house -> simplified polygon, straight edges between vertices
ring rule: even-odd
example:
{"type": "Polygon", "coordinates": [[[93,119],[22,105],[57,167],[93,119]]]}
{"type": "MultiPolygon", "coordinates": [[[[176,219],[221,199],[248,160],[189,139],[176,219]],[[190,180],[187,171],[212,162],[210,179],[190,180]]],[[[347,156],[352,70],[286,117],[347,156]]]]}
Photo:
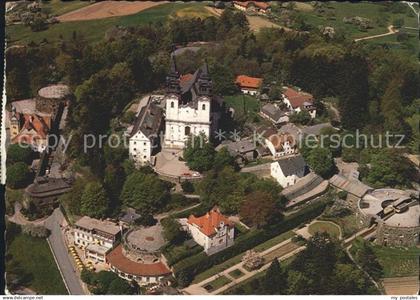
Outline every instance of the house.
{"type": "Polygon", "coordinates": [[[296,156],[282,159],[281,159],[271,164],[270,171],[271,176],[284,188],[294,185],[296,181],[305,176],[307,168],[306,163],[301,155],[296,156]]]}
{"type": "Polygon", "coordinates": [[[152,164],[152,156],[159,150],[160,144],[159,134],[163,126],[163,109],[152,101],[151,97],[149,97],[147,104],[142,107],[137,117],[130,135],[129,142],[129,156],[134,161],[137,166],[143,166],[148,164],[152,164]]]}
{"type": "Polygon", "coordinates": [[[231,156],[235,158],[235,160],[239,165],[243,165],[246,162],[252,161],[256,159],[260,155],[259,150],[256,143],[251,140],[243,139],[245,140],[233,141],[224,141],[216,147],[216,151],[220,151],[222,148],[226,148],[231,156]]]}
{"type": "Polygon", "coordinates": [[[265,2],[259,1],[233,1],[234,8],[243,11],[257,12],[260,13],[265,14],[268,12],[270,12],[271,8],[269,4],[265,2]]]}
{"type": "Polygon", "coordinates": [[[291,155],[297,153],[297,145],[296,141],[292,135],[288,133],[279,133],[275,128],[269,127],[271,128],[261,128],[257,129],[257,133],[262,137],[264,145],[268,148],[270,152],[274,159],[277,159],[283,156],[291,155]]]}
{"type": "Polygon", "coordinates": [[[106,255],[118,242],[121,236],[121,227],[110,221],[104,220],[100,220],[84,216],[76,222],[73,229],[74,235],[74,244],[84,249],[86,258],[99,262],[105,263],[106,259],[106,255]]]}
{"type": "Polygon", "coordinates": [[[289,118],[287,113],[279,108],[276,104],[268,103],[261,107],[260,114],[261,116],[269,120],[275,125],[279,125],[284,124],[289,122],[289,118]]]}
{"type": "Polygon", "coordinates": [[[263,80],[262,78],[252,77],[244,75],[238,75],[236,78],[235,82],[240,89],[243,94],[255,95],[258,94],[260,88],[262,84],[263,80]]]}
{"type": "Polygon", "coordinates": [[[201,217],[195,217],[194,215],[190,215],[187,221],[187,229],[196,243],[202,246],[206,254],[211,255],[233,245],[234,243],[234,225],[227,217],[220,213],[220,211],[216,206],[214,208],[201,217]]]}
{"type": "Polygon", "coordinates": [[[35,107],[36,99],[29,99],[12,102],[12,111],[10,115],[10,138],[12,145],[17,143],[30,145],[34,151],[41,152],[47,148],[47,136],[51,128],[52,122],[52,115],[50,114],[37,111],[35,107]]]}
{"type": "Polygon", "coordinates": [[[180,74],[178,73],[174,56],[171,57],[171,70],[166,79],[166,94],[164,99],[166,108],[165,115],[165,131],[164,146],[171,148],[184,148],[186,142],[191,135],[198,135],[202,132],[209,139],[211,133],[216,131],[223,107],[223,99],[214,95],[212,91],[212,81],[208,69],[207,62],[191,76],[181,78],[180,74]]]}
{"type": "Polygon", "coordinates": [[[316,117],[316,109],[313,102],[314,102],[313,96],[311,94],[299,91],[296,90],[290,87],[283,87],[283,101],[291,111],[298,113],[304,110],[308,111],[312,119],[316,117]]]}
{"type": "Polygon", "coordinates": [[[327,128],[335,128],[329,123],[320,123],[322,124],[318,124],[311,126],[307,126],[301,129],[302,134],[305,135],[309,135],[316,136],[316,137],[320,136],[322,129],[327,128]]]}

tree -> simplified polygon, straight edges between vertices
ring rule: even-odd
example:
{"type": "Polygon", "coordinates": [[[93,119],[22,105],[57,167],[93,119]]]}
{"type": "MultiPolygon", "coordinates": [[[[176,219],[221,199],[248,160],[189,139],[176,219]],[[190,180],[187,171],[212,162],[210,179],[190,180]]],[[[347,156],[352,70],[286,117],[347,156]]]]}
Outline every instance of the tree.
{"type": "Polygon", "coordinates": [[[166,204],[169,198],[168,185],[158,178],[157,174],[145,174],[139,171],[137,171],[128,176],[124,184],[120,197],[121,202],[128,206],[135,208],[140,214],[148,214],[156,212],[162,209],[166,204]]]}
{"type": "Polygon", "coordinates": [[[189,194],[193,193],[195,189],[194,190],[194,186],[192,182],[187,180],[185,182],[184,180],[181,184],[182,189],[184,193],[189,194]]]}
{"type": "Polygon", "coordinates": [[[234,82],[234,75],[229,67],[219,63],[214,63],[216,64],[210,65],[210,71],[213,83],[213,90],[214,94],[219,95],[232,95],[236,93],[238,89],[234,82]]]}
{"type": "Polygon", "coordinates": [[[31,173],[28,168],[28,167],[25,163],[21,162],[17,162],[7,168],[7,177],[6,182],[8,187],[16,189],[18,188],[22,188],[29,184],[31,177],[31,173]]]}
{"type": "Polygon", "coordinates": [[[383,273],[383,269],[379,262],[378,261],[377,257],[372,248],[366,241],[363,241],[361,247],[357,252],[356,257],[362,268],[368,273],[376,280],[380,279],[382,277],[383,273]]]}
{"type": "Polygon", "coordinates": [[[19,162],[23,162],[27,164],[31,164],[33,157],[33,152],[30,147],[29,145],[22,146],[18,144],[12,144],[8,147],[7,154],[7,162],[11,164],[19,162]]]}
{"type": "Polygon", "coordinates": [[[287,274],[285,270],[281,267],[279,262],[277,258],[273,260],[270,266],[267,270],[262,282],[264,293],[268,295],[281,295],[286,294],[287,288],[288,288],[287,283],[287,274]]]}
{"type": "Polygon", "coordinates": [[[381,111],[384,118],[384,129],[392,134],[406,134],[409,130],[408,125],[404,122],[402,104],[402,97],[400,91],[400,84],[398,80],[392,80],[388,85],[382,98],[381,105],[381,111]]]}
{"type": "Polygon", "coordinates": [[[163,227],[163,235],[166,241],[167,241],[171,244],[178,244],[182,243],[185,239],[186,235],[186,232],[182,230],[181,225],[181,224],[174,219],[173,218],[169,218],[161,221],[161,223],[163,227]]]}
{"type": "Polygon", "coordinates": [[[334,173],[336,169],[331,151],[330,149],[318,147],[314,147],[316,148],[311,149],[310,153],[307,158],[307,162],[311,169],[317,174],[323,177],[323,178],[327,178],[331,177],[334,173]]]}
{"type": "Polygon", "coordinates": [[[263,226],[271,222],[275,216],[279,215],[279,211],[273,198],[269,193],[263,192],[257,191],[259,192],[253,192],[247,195],[244,200],[241,206],[240,211],[240,215],[243,220],[248,224],[259,227],[263,226]]]}
{"type": "Polygon", "coordinates": [[[232,157],[226,147],[223,147],[221,150],[216,153],[213,164],[214,169],[218,170],[222,170],[224,167],[229,166],[238,167],[235,165],[235,161],[234,157],[232,157]]]}
{"type": "Polygon", "coordinates": [[[201,172],[209,170],[212,168],[214,160],[215,151],[213,146],[207,139],[206,135],[202,133],[198,136],[191,136],[188,140],[183,156],[189,168],[196,171],[201,172]]]}
{"type": "Polygon", "coordinates": [[[80,212],[85,215],[95,218],[101,218],[105,217],[108,211],[109,207],[109,200],[103,187],[100,183],[96,182],[89,182],[86,186],[83,192],[81,200],[81,205],[80,212]]]}
{"type": "Polygon", "coordinates": [[[334,286],[333,291],[336,291],[338,293],[348,295],[357,295],[366,294],[368,289],[368,284],[367,280],[362,271],[357,268],[356,266],[348,264],[337,264],[333,277],[334,281],[334,286]]]}
{"type": "Polygon", "coordinates": [[[371,166],[366,177],[366,181],[371,185],[378,188],[388,186],[392,187],[401,186],[411,186],[411,181],[414,177],[415,172],[414,168],[408,160],[395,150],[384,148],[378,153],[373,155],[371,161],[371,166]]]}
{"type": "Polygon", "coordinates": [[[107,195],[110,200],[110,209],[114,212],[112,213],[116,213],[119,208],[120,204],[120,194],[122,190],[126,176],[123,167],[120,166],[108,165],[105,170],[104,181],[104,185],[107,195]]]}
{"type": "Polygon", "coordinates": [[[308,111],[306,110],[302,110],[301,112],[295,113],[290,116],[290,122],[299,124],[306,125],[311,121],[311,117],[308,111]]]}
{"type": "Polygon", "coordinates": [[[109,295],[132,295],[134,294],[134,290],[132,286],[125,280],[119,277],[113,280],[110,284],[108,288],[107,293],[109,295]]]}
{"type": "Polygon", "coordinates": [[[393,26],[397,28],[402,28],[400,27],[404,26],[404,19],[402,18],[396,18],[398,19],[394,19],[392,23],[393,23],[393,26]]]}

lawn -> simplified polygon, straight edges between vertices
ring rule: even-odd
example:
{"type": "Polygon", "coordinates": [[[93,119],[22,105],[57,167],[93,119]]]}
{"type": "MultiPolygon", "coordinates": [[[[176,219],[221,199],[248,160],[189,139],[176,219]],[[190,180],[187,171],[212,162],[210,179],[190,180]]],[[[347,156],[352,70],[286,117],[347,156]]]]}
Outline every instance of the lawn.
{"type": "Polygon", "coordinates": [[[225,270],[241,262],[242,256],[243,258],[244,253],[240,253],[240,254],[229,259],[220,264],[214,266],[201,273],[196,276],[195,277],[192,283],[198,283],[208,278],[225,270]]]}
{"type": "MultiPolygon", "coordinates": [[[[419,273],[419,265],[420,249],[414,247],[406,249],[407,248],[394,248],[381,246],[377,245],[373,245],[373,249],[377,257],[379,262],[383,268],[385,278],[392,277],[396,277],[417,276],[419,273]]],[[[352,253],[356,253],[361,244],[361,240],[357,240],[353,243],[353,247],[351,249],[352,253]]]]}
{"type": "Polygon", "coordinates": [[[296,235],[295,234],[292,230],[290,230],[271,239],[255,247],[254,250],[261,252],[274,246],[296,235]]]}
{"type": "Polygon", "coordinates": [[[335,223],[341,227],[343,232],[343,238],[345,238],[349,237],[361,229],[355,215],[351,214],[343,217],[331,218],[323,217],[319,218],[322,220],[326,220],[331,221],[335,223]]]}
{"type": "Polygon", "coordinates": [[[16,236],[8,247],[8,254],[12,255],[11,262],[13,264],[19,264],[22,268],[28,274],[31,279],[27,287],[35,291],[40,294],[49,295],[66,295],[68,294],[48,244],[45,239],[31,237],[24,234],[20,234],[16,236]]]}
{"type": "Polygon", "coordinates": [[[231,282],[231,280],[224,276],[221,276],[216,279],[205,285],[204,287],[207,291],[211,292],[216,290],[231,282]]]}
{"type": "Polygon", "coordinates": [[[389,12],[381,11],[382,5],[369,2],[326,2],[328,7],[326,11],[322,13],[318,13],[309,9],[297,9],[304,18],[305,22],[315,27],[322,26],[331,26],[343,32],[348,36],[352,38],[357,38],[384,33],[388,32],[387,27],[392,24],[393,19],[403,18],[405,26],[416,27],[416,19],[414,16],[400,13],[396,14],[389,12]],[[373,27],[365,32],[359,30],[358,27],[352,24],[346,24],[342,21],[344,17],[353,17],[358,16],[370,19],[373,27]],[[334,15],[334,19],[327,17],[328,13],[334,15]]]}
{"type": "Polygon", "coordinates": [[[66,13],[79,9],[86,6],[90,5],[92,3],[89,1],[67,1],[55,0],[51,0],[49,1],[43,1],[42,4],[42,8],[45,9],[45,8],[49,10],[52,15],[59,16],[66,13]]]}
{"type": "Polygon", "coordinates": [[[17,202],[22,202],[24,195],[24,190],[22,189],[13,189],[7,188],[6,191],[6,213],[10,215],[13,215],[14,213],[14,204],[17,202]]]}
{"type": "Polygon", "coordinates": [[[85,21],[66,22],[53,25],[46,30],[38,32],[33,32],[27,27],[21,24],[8,26],[6,32],[10,39],[9,44],[24,43],[29,43],[30,41],[39,42],[46,38],[50,42],[56,42],[60,40],[61,35],[65,40],[72,36],[73,31],[81,32],[88,41],[93,43],[99,41],[103,38],[106,31],[111,28],[118,25],[125,26],[134,26],[160,21],[165,22],[178,11],[186,8],[197,7],[204,7],[204,3],[167,3],[147,9],[136,14],[124,16],[85,21]]]}
{"type": "Polygon", "coordinates": [[[236,269],[228,273],[231,276],[236,279],[241,277],[245,274],[243,272],[238,269],[236,269]]]}
{"type": "Polygon", "coordinates": [[[309,226],[308,230],[311,235],[313,235],[317,232],[326,232],[332,236],[336,238],[338,238],[340,234],[340,231],[338,225],[333,224],[329,222],[320,221],[316,221],[309,226]]]}
{"type": "Polygon", "coordinates": [[[260,103],[255,97],[247,95],[241,94],[237,94],[239,95],[228,96],[224,96],[224,100],[227,105],[235,110],[235,115],[243,115],[244,113],[248,115],[254,112],[258,112],[260,108],[260,103]]]}

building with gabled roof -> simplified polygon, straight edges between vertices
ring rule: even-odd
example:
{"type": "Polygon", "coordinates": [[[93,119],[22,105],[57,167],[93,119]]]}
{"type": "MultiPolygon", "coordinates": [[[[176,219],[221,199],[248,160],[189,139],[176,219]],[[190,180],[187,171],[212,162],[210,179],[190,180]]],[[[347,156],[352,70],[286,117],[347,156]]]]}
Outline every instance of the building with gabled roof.
{"type": "Polygon", "coordinates": [[[286,132],[282,133],[278,133],[277,129],[273,127],[263,128],[265,127],[261,127],[257,129],[257,134],[261,135],[264,144],[269,150],[273,158],[277,159],[284,156],[292,155],[297,153],[297,142],[294,137],[290,134],[286,132]]]}
{"type": "Polygon", "coordinates": [[[285,158],[284,158],[272,163],[270,168],[271,172],[271,176],[284,188],[294,185],[300,178],[304,177],[307,172],[307,167],[306,163],[301,155],[285,158]]]}
{"type": "Polygon", "coordinates": [[[233,4],[236,9],[243,11],[254,11],[265,14],[271,10],[271,7],[269,3],[261,1],[233,1],[233,4]]]}
{"type": "Polygon", "coordinates": [[[287,123],[289,122],[289,118],[288,113],[279,108],[276,104],[268,103],[261,107],[260,111],[260,115],[265,118],[271,121],[274,125],[278,125],[287,123]]]}
{"type": "Polygon", "coordinates": [[[213,254],[233,245],[234,241],[234,224],[225,216],[221,213],[217,206],[215,207],[204,215],[196,218],[194,215],[190,215],[187,221],[187,229],[196,243],[202,246],[205,252],[209,255],[213,254]]]}
{"type": "Polygon", "coordinates": [[[304,110],[308,111],[312,118],[316,118],[316,109],[314,105],[314,100],[312,95],[308,93],[296,90],[290,87],[283,87],[283,101],[289,108],[291,110],[298,113],[304,110]]]}
{"type": "Polygon", "coordinates": [[[259,91],[261,87],[263,80],[262,78],[252,77],[245,75],[238,75],[236,78],[235,83],[240,89],[244,94],[256,95],[259,91]]]}

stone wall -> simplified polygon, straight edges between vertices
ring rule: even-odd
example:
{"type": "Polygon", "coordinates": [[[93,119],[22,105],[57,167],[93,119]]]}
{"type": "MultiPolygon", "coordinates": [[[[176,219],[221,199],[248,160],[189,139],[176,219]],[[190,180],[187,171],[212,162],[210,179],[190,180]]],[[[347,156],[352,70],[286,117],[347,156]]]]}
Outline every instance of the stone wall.
{"type": "Polygon", "coordinates": [[[381,245],[388,246],[395,246],[414,247],[419,244],[420,226],[416,227],[395,227],[386,225],[384,222],[379,222],[377,232],[376,243],[381,245]]]}

